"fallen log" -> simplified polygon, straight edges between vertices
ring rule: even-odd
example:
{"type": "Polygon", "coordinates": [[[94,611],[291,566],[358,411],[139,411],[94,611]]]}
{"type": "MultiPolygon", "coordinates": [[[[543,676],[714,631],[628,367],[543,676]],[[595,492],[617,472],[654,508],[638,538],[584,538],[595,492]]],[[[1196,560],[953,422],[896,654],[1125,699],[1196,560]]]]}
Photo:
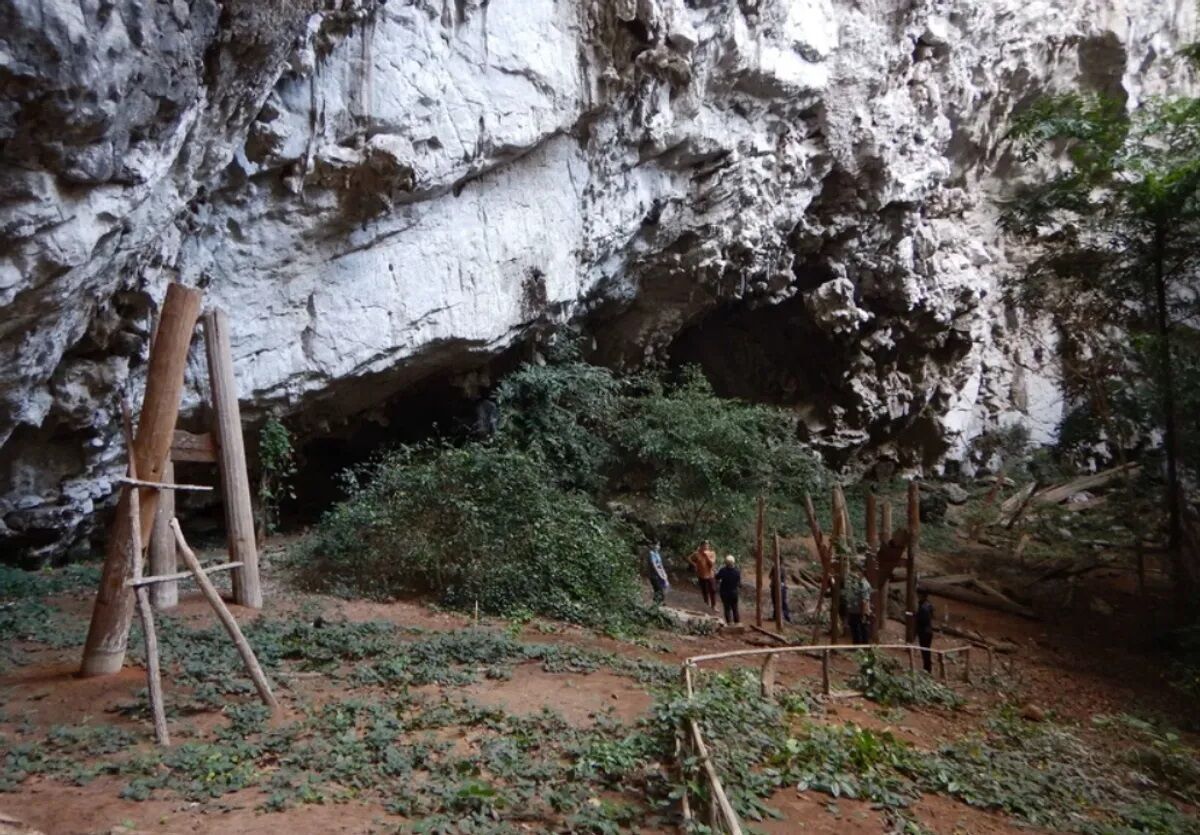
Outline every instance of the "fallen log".
{"type": "Polygon", "coordinates": [[[1131,476],[1136,475],[1138,467],[1133,462],[1110,469],[1072,480],[1057,486],[1051,487],[1036,494],[1033,498],[1034,502],[1040,504],[1054,504],[1064,501],[1071,496],[1082,491],[1098,488],[1106,485],[1116,478],[1127,472],[1131,476]]]}
{"type": "Polygon", "coordinates": [[[1030,608],[985,594],[968,590],[958,586],[927,581],[919,581],[918,588],[933,595],[1012,614],[1034,620],[1038,619],[1038,615],[1030,608]]]}

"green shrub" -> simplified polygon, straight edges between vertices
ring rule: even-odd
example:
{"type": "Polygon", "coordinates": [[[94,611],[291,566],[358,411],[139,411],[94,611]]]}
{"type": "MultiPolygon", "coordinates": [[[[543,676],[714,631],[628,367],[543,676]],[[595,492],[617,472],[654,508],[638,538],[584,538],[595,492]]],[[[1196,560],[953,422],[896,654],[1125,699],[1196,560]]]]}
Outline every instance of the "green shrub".
{"type": "Polygon", "coordinates": [[[865,651],[858,654],[859,670],[850,682],[852,687],[862,691],[865,697],[885,706],[900,705],[937,705],[953,708],[961,707],[962,700],[955,692],[923,673],[914,674],[901,671],[900,665],[894,660],[871,651],[865,651]]]}
{"type": "Polygon", "coordinates": [[[632,616],[636,608],[636,559],[626,533],[582,495],[557,488],[546,463],[531,453],[489,444],[471,444],[461,448],[438,445],[419,445],[394,451],[377,464],[348,478],[352,495],[328,513],[294,560],[303,585],[342,594],[380,598],[432,592],[448,605],[468,608],[477,602],[482,612],[505,615],[525,610],[577,622],[607,621],[632,616]]]}
{"type": "Polygon", "coordinates": [[[823,483],[823,472],[813,453],[798,441],[794,417],[781,410],[718,397],[697,367],[684,368],[680,384],[670,386],[650,377],[637,381],[638,392],[627,395],[616,433],[627,467],[644,472],[661,516],[682,525],[685,541],[693,545],[695,539],[708,538],[739,550],[734,543],[748,544],[756,497],[771,491],[770,506],[776,509],[792,504],[806,491],[814,491],[823,483]]]}

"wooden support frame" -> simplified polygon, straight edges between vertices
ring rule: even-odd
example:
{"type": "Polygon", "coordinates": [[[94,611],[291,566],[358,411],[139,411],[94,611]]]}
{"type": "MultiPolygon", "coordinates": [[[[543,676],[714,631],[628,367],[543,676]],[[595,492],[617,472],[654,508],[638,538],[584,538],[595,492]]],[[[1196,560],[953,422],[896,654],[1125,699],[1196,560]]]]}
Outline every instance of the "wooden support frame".
{"type": "MultiPolygon", "coordinates": [[[[160,484],[169,453],[179,409],[189,348],[201,305],[201,293],[178,284],[170,284],[167,290],[157,331],[150,353],[145,396],[133,448],[137,476],[153,484],[160,484]]],[[[120,670],[124,662],[135,597],[124,584],[132,574],[133,565],[128,555],[132,540],[130,505],[132,492],[125,489],[118,504],[118,511],[109,532],[101,579],[83,652],[80,676],[111,675],[120,670]]],[[[158,491],[149,491],[139,507],[139,544],[149,538],[158,501],[158,491]]]]}

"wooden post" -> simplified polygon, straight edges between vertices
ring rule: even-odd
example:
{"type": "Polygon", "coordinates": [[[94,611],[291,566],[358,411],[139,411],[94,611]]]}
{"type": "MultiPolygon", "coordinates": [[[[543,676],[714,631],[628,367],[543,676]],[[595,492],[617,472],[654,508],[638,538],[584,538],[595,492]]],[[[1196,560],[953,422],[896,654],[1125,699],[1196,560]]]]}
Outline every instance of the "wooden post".
{"type": "Polygon", "coordinates": [[[768,653],[761,669],[761,691],[763,698],[774,700],[776,692],[777,662],[777,655],[768,653]]]}
{"type": "Polygon", "coordinates": [[[835,483],[831,488],[830,498],[831,502],[831,547],[844,550],[846,537],[845,522],[846,517],[842,510],[840,499],[840,487],[835,483]]]}
{"type": "Polygon", "coordinates": [[[874,491],[869,491],[866,497],[865,512],[865,531],[866,543],[869,553],[872,554],[877,550],[879,543],[877,529],[876,506],[876,496],[874,491]]]}
{"type": "Polygon", "coordinates": [[[854,540],[853,529],[847,503],[842,486],[839,484],[834,487],[836,492],[838,509],[841,516],[841,523],[843,538],[843,546],[848,550],[854,550],[854,540]]]}
{"type": "Polygon", "coordinates": [[[835,561],[835,566],[831,586],[831,606],[830,643],[838,643],[840,639],[840,607],[843,585],[843,567],[846,559],[840,555],[835,561]]]}
{"type": "Polygon", "coordinates": [[[945,653],[937,653],[939,676],[942,681],[946,681],[947,677],[945,661],[945,653]]]}
{"type": "Polygon", "coordinates": [[[259,576],[253,512],[227,320],[223,311],[213,308],[204,315],[205,338],[215,421],[213,432],[222,487],[230,560],[244,563],[242,567],[232,575],[233,600],[239,604],[254,608],[262,608],[262,596],[259,576]]]}
{"type": "Polygon", "coordinates": [[[780,536],[776,530],[773,539],[773,550],[775,579],[774,600],[775,626],[777,632],[782,633],[784,624],[782,599],[784,582],[780,542],[780,536]]]}
{"type": "Polygon", "coordinates": [[[825,649],[822,653],[822,690],[825,695],[829,695],[831,692],[830,669],[830,651],[825,649]]]}
{"type": "Polygon", "coordinates": [[[909,537],[907,552],[906,604],[906,641],[911,644],[916,638],[917,579],[916,564],[919,548],[920,523],[919,506],[919,487],[917,481],[914,479],[909,481],[907,497],[907,509],[909,537]]]}
{"type": "MultiPolygon", "coordinates": [[[[172,283],[167,289],[156,337],[151,348],[145,394],[133,449],[137,472],[142,479],[160,483],[170,449],[179,408],[189,347],[201,304],[201,293],[172,283]]],[[[108,675],[118,672],[123,664],[136,595],[125,585],[133,570],[129,555],[131,536],[129,507],[130,491],[122,491],[115,518],[109,530],[101,579],[85,644],[80,672],[82,676],[108,675]]],[[[157,491],[147,491],[140,508],[140,537],[143,542],[149,537],[158,501],[157,491]]]]}
{"type": "Polygon", "coordinates": [[[807,520],[809,525],[822,567],[822,574],[812,618],[814,622],[812,637],[809,643],[815,643],[820,629],[820,614],[825,594],[832,581],[832,573],[830,561],[830,550],[825,541],[810,495],[806,492],[804,496],[804,503],[807,520]]]}
{"type": "Polygon", "coordinates": [[[761,494],[758,498],[757,509],[756,541],[755,552],[756,567],[755,582],[755,625],[762,628],[763,578],[764,541],[765,499],[761,494]]]}
{"type": "Polygon", "coordinates": [[[987,664],[988,676],[990,677],[994,676],[994,651],[992,647],[986,647],[987,657],[987,664]]]}
{"type": "MultiPolygon", "coordinates": [[[[148,695],[157,743],[165,747],[170,745],[163,698],[156,631],[148,591],[145,587],[135,589],[135,597],[146,646],[148,695]]],[[[126,488],[130,497],[128,504],[130,528],[132,575],[135,580],[142,578],[142,562],[141,515],[138,488],[131,485],[126,488]]],[[[128,472],[131,479],[138,479],[134,449],[131,415],[128,403],[122,401],[123,434],[128,455],[128,472]]]]}
{"type": "Polygon", "coordinates": [[[916,670],[916,650],[911,647],[908,650],[909,659],[910,671],[915,674],[916,670]]]}
{"type": "MultiPolygon", "coordinates": [[[[175,540],[169,526],[169,520],[175,517],[175,492],[171,490],[159,490],[159,499],[150,538],[148,553],[148,563],[151,575],[159,576],[177,573],[177,557],[175,540]]],[[[176,582],[155,583],[148,592],[154,608],[161,610],[173,607],[178,604],[178,586],[176,582]]],[[[174,463],[169,458],[163,471],[163,480],[167,483],[175,483],[174,463]]]]}
{"type": "Polygon", "coordinates": [[[273,711],[277,710],[278,704],[249,644],[246,640],[239,627],[184,538],[177,519],[171,519],[170,526],[177,542],[179,554],[192,572],[199,587],[233,641],[262,700],[273,711]]]}

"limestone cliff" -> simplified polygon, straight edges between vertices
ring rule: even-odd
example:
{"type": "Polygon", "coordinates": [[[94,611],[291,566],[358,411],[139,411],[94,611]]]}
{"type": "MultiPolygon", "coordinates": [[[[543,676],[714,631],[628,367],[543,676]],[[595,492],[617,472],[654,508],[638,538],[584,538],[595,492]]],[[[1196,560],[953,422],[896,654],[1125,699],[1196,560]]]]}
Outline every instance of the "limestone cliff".
{"type": "Polygon", "coordinates": [[[1002,307],[997,283],[1020,259],[998,236],[995,199],[1020,172],[1002,142],[1009,114],[1041,93],[1080,84],[1137,101],[1181,79],[1170,53],[1192,30],[1193,0],[230,0],[7,0],[0,12],[0,194],[0,544],[17,557],[60,554],[107,496],[122,453],[112,445],[117,401],[139,387],[154,301],[169,278],[198,286],[231,316],[240,388],[249,418],[274,408],[312,426],[365,414],[428,376],[466,373],[549,322],[584,321],[603,361],[633,365],[653,355],[702,362],[723,391],[796,406],[815,442],[847,452],[868,448],[906,463],[960,457],[967,439],[988,426],[1022,419],[1047,440],[1061,412],[1053,380],[1054,345],[1002,307]]]}

